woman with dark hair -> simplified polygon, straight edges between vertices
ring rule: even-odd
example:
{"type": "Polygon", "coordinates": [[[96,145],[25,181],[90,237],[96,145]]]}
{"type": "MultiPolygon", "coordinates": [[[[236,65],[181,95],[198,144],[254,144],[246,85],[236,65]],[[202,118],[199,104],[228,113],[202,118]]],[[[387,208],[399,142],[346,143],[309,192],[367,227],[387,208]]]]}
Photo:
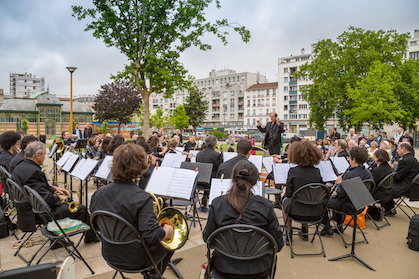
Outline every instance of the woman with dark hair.
{"type": "Polygon", "coordinates": [[[120,146],[124,143],[124,138],[120,135],[116,135],[110,142],[107,149],[107,155],[113,155],[114,150],[120,146]]]}
{"type": "MultiPolygon", "coordinates": [[[[374,179],[374,180],[377,187],[381,180],[394,171],[389,164],[390,156],[386,150],[382,149],[378,149],[374,154],[374,160],[377,166],[370,171],[374,179]]],[[[380,200],[381,205],[385,208],[386,211],[391,210],[391,208],[386,208],[386,204],[392,199],[392,191],[391,187],[389,188],[379,188],[374,192],[373,196],[375,200],[380,200]]]]}
{"type": "Polygon", "coordinates": [[[99,158],[99,160],[103,160],[105,157],[107,153],[107,149],[111,140],[113,138],[108,136],[104,138],[101,147],[102,148],[98,150],[97,155],[99,158]]]}
{"type": "MultiPolygon", "coordinates": [[[[242,160],[237,163],[234,168],[232,174],[232,185],[227,194],[214,199],[210,208],[208,217],[208,221],[203,233],[203,238],[205,242],[213,231],[224,226],[235,224],[244,224],[253,225],[265,230],[273,236],[277,243],[278,251],[282,250],[283,244],[282,233],[277,218],[270,201],[260,196],[255,196],[252,192],[252,187],[256,184],[259,179],[259,175],[255,166],[247,160],[242,160]]],[[[255,279],[262,278],[266,278],[268,272],[271,265],[268,254],[256,260],[248,261],[235,260],[214,251],[213,258],[214,268],[225,278],[234,278],[238,279],[245,278],[251,278],[255,279]]]]}
{"type": "MultiPolygon", "coordinates": [[[[17,153],[19,149],[19,140],[20,140],[22,136],[17,132],[13,131],[7,131],[0,135],[0,146],[1,146],[3,150],[1,154],[0,155],[0,165],[4,167],[6,169],[4,170],[9,170],[9,167],[15,153],[17,153]]],[[[3,185],[3,189],[6,189],[7,185],[3,185]]],[[[2,179],[3,183],[4,182],[6,181],[2,179]]]]}
{"type": "MultiPolygon", "coordinates": [[[[349,160],[350,166],[347,171],[336,180],[337,187],[336,190],[336,194],[329,199],[328,208],[335,209],[335,210],[339,209],[343,212],[351,213],[355,211],[355,207],[349,199],[345,191],[341,185],[341,182],[355,177],[360,177],[363,181],[369,179],[373,179],[371,172],[365,168],[363,164],[367,161],[369,157],[368,152],[365,148],[358,146],[353,146],[349,151],[349,160]]],[[[322,236],[328,236],[333,235],[333,230],[330,225],[330,221],[326,212],[326,214],[323,217],[324,228],[321,233],[322,236]]],[[[339,228],[342,228],[343,218],[342,214],[335,214],[335,218],[339,228]]]]}
{"type": "Polygon", "coordinates": [[[319,138],[317,144],[317,148],[320,149],[324,156],[326,153],[326,145],[325,147],[324,142],[322,138],[319,138]]]}
{"type": "Polygon", "coordinates": [[[90,137],[88,141],[89,144],[86,147],[86,157],[92,159],[96,157],[98,152],[99,141],[98,138],[94,137],[90,137]]]}
{"type": "MultiPolygon", "coordinates": [[[[166,266],[174,252],[166,249],[159,242],[163,240],[168,241],[173,237],[174,227],[170,221],[166,221],[160,226],[155,214],[153,206],[153,199],[148,193],[141,189],[136,185],[135,180],[143,174],[148,169],[147,156],[143,148],[135,144],[123,144],[114,150],[113,155],[113,163],[111,169],[114,182],[100,188],[93,194],[91,201],[90,209],[92,213],[98,210],[106,210],[117,214],[126,220],[137,229],[146,242],[156,262],[160,261],[157,265],[163,274],[166,266]]],[[[134,270],[142,269],[151,265],[151,263],[141,243],[137,242],[127,245],[117,245],[109,243],[102,239],[102,255],[106,260],[114,265],[123,269],[134,270]]],[[[144,278],[157,278],[153,271],[143,272],[144,278]]]]}
{"type": "MultiPolygon", "coordinates": [[[[323,212],[323,206],[321,205],[312,206],[296,202],[295,201],[291,213],[289,210],[291,203],[291,199],[295,191],[304,186],[311,183],[323,183],[319,168],[313,167],[318,164],[322,160],[323,156],[322,152],[316,147],[311,144],[311,142],[304,140],[292,144],[288,152],[288,158],[290,163],[299,164],[295,167],[289,169],[286,187],[286,191],[283,202],[283,218],[285,223],[288,214],[298,217],[303,215],[305,219],[312,216],[321,216],[323,212]]],[[[302,239],[308,242],[308,235],[303,235],[309,232],[307,224],[302,224],[301,235],[302,239]]],[[[288,219],[287,226],[289,233],[292,238],[292,221],[288,219]]]]}
{"type": "Polygon", "coordinates": [[[35,136],[31,135],[28,135],[23,137],[20,143],[20,147],[21,151],[17,154],[15,155],[11,161],[8,169],[11,174],[13,173],[14,168],[22,162],[23,162],[25,158],[24,156],[24,152],[26,148],[26,147],[30,142],[37,141],[37,139],[35,136]]]}
{"type": "Polygon", "coordinates": [[[158,158],[163,158],[166,150],[166,146],[162,151],[159,152],[159,148],[158,146],[159,140],[157,136],[153,136],[149,138],[148,142],[147,142],[150,148],[149,149],[149,154],[150,154],[158,158]]]}

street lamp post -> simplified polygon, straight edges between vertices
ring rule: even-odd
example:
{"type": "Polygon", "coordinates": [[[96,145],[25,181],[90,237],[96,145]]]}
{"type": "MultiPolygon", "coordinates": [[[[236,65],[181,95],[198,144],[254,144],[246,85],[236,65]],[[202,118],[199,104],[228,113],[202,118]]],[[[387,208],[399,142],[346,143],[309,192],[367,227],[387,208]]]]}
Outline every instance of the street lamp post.
{"type": "Polygon", "coordinates": [[[70,128],[69,132],[71,136],[72,135],[73,129],[73,112],[72,101],[72,76],[73,72],[78,68],[75,67],[66,67],[70,73],[71,75],[70,93],[70,128]]]}

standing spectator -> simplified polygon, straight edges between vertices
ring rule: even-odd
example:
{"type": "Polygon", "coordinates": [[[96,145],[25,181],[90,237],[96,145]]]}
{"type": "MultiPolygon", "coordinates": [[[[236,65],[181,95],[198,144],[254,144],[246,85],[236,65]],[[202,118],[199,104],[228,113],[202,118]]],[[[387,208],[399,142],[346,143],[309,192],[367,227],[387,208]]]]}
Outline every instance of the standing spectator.
{"type": "Polygon", "coordinates": [[[138,135],[134,134],[132,136],[132,141],[135,143],[137,143],[138,135]]]}
{"type": "Polygon", "coordinates": [[[179,137],[179,143],[183,143],[183,138],[182,133],[181,135],[179,129],[176,129],[174,134],[172,135],[172,139],[175,135],[179,137]]]}
{"type": "Polygon", "coordinates": [[[376,132],[377,135],[374,139],[375,142],[377,142],[377,144],[381,144],[379,143],[383,140],[382,137],[381,132],[379,131],[376,132]]]}
{"type": "Polygon", "coordinates": [[[228,147],[227,151],[230,152],[234,152],[234,150],[235,138],[234,140],[230,134],[228,134],[226,142],[228,146],[228,147]]]}
{"type": "Polygon", "coordinates": [[[76,136],[78,140],[79,139],[82,139],[83,137],[82,138],[82,133],[80,129],[79,128],[79,124],[75,124],[75,127],[73,131],[72,132],[73,137],[76,136]]]}
{"type": "Polygon", "coordinates": [[[85,126],[83,137],[86,138],[90,138],[92,136],[93,132],[92,128],[90,126],[90,122],[87,122],[86,124],[86,128],[85,126]]]}
{"type": "MultiPolygon", "coordinates": [[[[255,146],[255,140],[252,136],[252,134],[248,134],[248,138],[247,140],[253,145],[251,146],[255,146]]],[[[255,155],[256,153],[256,151],[255,150],[251,150],[251,155],[255,155]]]]}
{"type": "Polygon", "coordinates": [[[396,147],[399,143],[400,141],[401,143],[401,139],[403,136],[403,131],[400,127],[399,129],[398,127],[396,135],[394,137],[395,142],[394,140],[396,147]]]}
{"type": "Polygon", "coordinates": [[[358,136],[359,135],[355,134],[355,130],[354,129],[350,129],[350,133],[348,135],[346,139],[346,140],[348,143],[350,139],[351,140],[357,141],[358,140],[358,136]]]}
{"type": "Polygon", "coordinates": [[[364,137],[362,137],[360,132],[357,132],[358,140],[357,139],[358,146],[360,142],[363,138],[364,137]]]}
{"type": "Polygon", "coordinates": [[[337,140],[335,139],[340,139],[341,137],[341,135],[337,132],[337,128],[335,126],[332,130],[333,134],[332,132],[331,138],[337,140]]]}

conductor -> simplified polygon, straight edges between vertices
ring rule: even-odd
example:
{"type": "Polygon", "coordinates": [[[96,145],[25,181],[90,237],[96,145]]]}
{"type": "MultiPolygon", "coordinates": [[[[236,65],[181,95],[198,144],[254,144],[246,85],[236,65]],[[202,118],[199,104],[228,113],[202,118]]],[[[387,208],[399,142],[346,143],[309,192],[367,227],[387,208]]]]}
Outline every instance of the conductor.
{"type": "Polygon", "coordinates": [[[272,112],[271,111],[270,116],[271,121],[266,124],[265,128],[260,127],[260,121],[257,121],[257,128],[263,133],[265,133],[265,137],[264,140],[265,146],[269,151],[270,155],[276,154],[278,155],[280,154],[281,140],[281,133],[285,132],[284,125],[280,120],[276,112],[272,112]]]}

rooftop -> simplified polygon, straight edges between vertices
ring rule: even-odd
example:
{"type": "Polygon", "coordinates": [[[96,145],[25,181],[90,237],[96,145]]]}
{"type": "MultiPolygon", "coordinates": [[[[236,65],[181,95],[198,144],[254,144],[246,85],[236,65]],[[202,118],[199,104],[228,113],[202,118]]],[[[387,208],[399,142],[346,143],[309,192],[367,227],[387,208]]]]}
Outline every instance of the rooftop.
{"type": "Polygon", "coordinates": [[[264,83],[256,84],[252,85],[246,89],[246,91],[255,90],[264,89],[277,88],[278,86],[278,82],[272,82],[270,83],[264,83]]]}

